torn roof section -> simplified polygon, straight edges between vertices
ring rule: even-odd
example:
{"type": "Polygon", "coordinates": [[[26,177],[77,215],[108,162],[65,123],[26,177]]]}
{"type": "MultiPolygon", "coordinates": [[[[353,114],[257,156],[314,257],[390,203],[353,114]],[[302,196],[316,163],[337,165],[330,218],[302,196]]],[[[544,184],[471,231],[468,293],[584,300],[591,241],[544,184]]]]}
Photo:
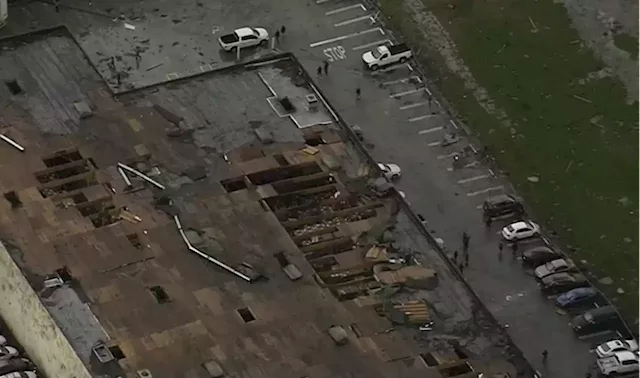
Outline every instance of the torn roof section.
{"type": "MultiPolygon", "coordinates": [[[[299,73],[300,69],[292,60],[282,60],[271,65],[203,75],[138,91],[113,99],[65,35],[54,34],[0,51],[0,62],[19,66],[0,72],[1,81],[16,80],[23,92],[0,94],[12,100],[0,117],[4,133],[26,149],[22,153],[8,143],[0,147],[0,191],[13,194],[0,203],[0,234],[21,249],[21,267],[39,292],[46,276],[65,266],[70,273],[61,288],[55,277],[41,298],[75,349],[93,373],[113,377],[126,373],[159,377],[209,377],[217,370],[237,377],[417,377],[451,375],[425,363],[421,348],[410,333],[394,328],[389,319],[432,319],[424,313],[426,299],[432,300],[443,313],[464,313],[443,305],[445,298],[457,295],[455,284],[440,285],[417,303],[405,295],[407,305],[391,306],[388,315],[383,304],[394,299],[400,281],[433,279],[431,272],[415,266],[410,272],[385,268],[386,286],[376,275],[374,266],[411,257],[401,247],[381,237],[396,209],[393,200],[365,186],[369,170],[329,123],[329,113],[299,73]],[[372,246],[386,244],[385,254],[367,255],[372,246]],[[402,311],[413,306],[423,311],[419,318],[402,311]],[[33,57],[62,64],[37,64],[33,57]],[[50,119],[41,123],[44,112],[50,112],[50,119]]],[[[451,366],[466,366],[468,359],[458,358],[451,366]]]]}

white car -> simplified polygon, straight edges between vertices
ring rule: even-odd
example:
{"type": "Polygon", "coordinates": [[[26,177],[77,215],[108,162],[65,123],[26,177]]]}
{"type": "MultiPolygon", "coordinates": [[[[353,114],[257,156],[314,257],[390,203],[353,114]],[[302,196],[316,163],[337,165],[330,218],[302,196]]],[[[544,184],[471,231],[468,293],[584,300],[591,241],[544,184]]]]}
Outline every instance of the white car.
{"type": "Polygon", "coordinates": [[[18,350],[14,347],[10,346],[0,346],[0,360],[5,360],[18,356],[19,354],[18,350]]]}
{"type": "Polygon", "coordinates": [[[5,337],[1,335],[0,336],[0,346],[4,345],[4,343],[5,345],[7,341],[5,337]]]}
{"type": "Polygon", "coordinates": [[[24,371],[22,372],[15,372],[9,373],[5,375],[1,375],[0,378],[37,378],[37,375],[35,371],[24,371]]]}
{"type": "Polygon", "coordinates": [[[507,226],[502,229],[502,235],[505,240],[510,241],[515,241],[532,237],[539,234],[540,230],[539,226],[535,223],[531,221],[520,221],[511,224],[507,226]]]}
{"type": "Polygon", "coordinates": [[[401,175],[401,170],[399,166],[394,164],[388,164],[378,163],[378,166],[387,180],[394,180],[398,179],[401,175]]]}
{"type": "Polygon", "coordinates": [[[639,359],[638,352],[623,351],[614,354],[609,357],[602,358],[597,360],[597,365],[601,373],[605,376],[609,376],[639,372],[639,359]]]}
{"type": "Polygon", "coordinates": [[[243,27],[235,30],[233,33],[223,35],[218,38],[220,46],[226,51],[235,51],[239,48],[241,49],[254,46],[266,44],[269,39],[269,35],[266,29],[260,28],[243,27]]]}
{"type": "Polygon", "coordinates": [[[599,345],[595,350],[598,358],[604,358],[612,356],[617,353],[626,351],[633,352],[638,351],[639,347],[637,341],[633,340],[612,340],[599,345]]]}

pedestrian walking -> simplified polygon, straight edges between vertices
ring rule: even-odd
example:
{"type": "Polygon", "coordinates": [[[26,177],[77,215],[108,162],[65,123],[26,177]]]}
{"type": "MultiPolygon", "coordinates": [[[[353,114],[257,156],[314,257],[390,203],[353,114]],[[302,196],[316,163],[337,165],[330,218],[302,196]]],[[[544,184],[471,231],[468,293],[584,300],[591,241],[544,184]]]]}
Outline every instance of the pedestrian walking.
{"type": "Polygon", "coordinates": [[[458,268],[461,274],[462,272],[463,274],[464,269],[464,265],[463,262],[461,262],[458,264],[458,268]]]}
{"type": "Polygon", "coordinates": [[[328,75],[329,62],[327,60],[323,60],[323,64],[324,70],[325,75],[328,75]]]}
{"type": "Polygon", "coordinates": [[[465,252],[464,258],[465,262],[465,266],[468,267],[469,265],[469,256],[468,252],[465,252]]]}
{"type": "Polygon", "coordinates": [[[356,90],[356,99],[359,100],[360,100],[361,93],[361,89],[358,87],[356,90]]]}
{"type": "Polygon", "coordinates": [[[503,259],[503,254],[501,248],[498,253],[498,261],[500,261],[500,263],[503,259]]]}
{"type": "Polygon", "coordinates": [[[465,232],[463,232],[462,237],[463,247],[464,251],[467,251],[468,249],[470,238],[470,236],[465,232]]]}
{"type": "Polygon", "coordinates": [[[492,218],[490,217],[486,217],[485,220],[485,224],[486,228],[490,228],[492,223],[492,218]]]}
{"type": "Polygon", "coordinates": [[[280,32],[282,35],[283,37],[286,31],[286,27],[283,25],[282,27],[281,25],[280,32]]]}
{"type": "Polygon", "coordinates": [[[511,245],[512,253],[512,257],[515,258],[518,250],[518,246],[517,242],[513,242],[511,245]]]}
{"type": "Polygon", "coordinates": [[[278,30],[276,30],[275,35],[274,34],[276,42],[279,43],[280,35],[280,31],[278,30]]]}
{"type": "Polygon", "coordinates": [[[503,246],[504,248],[503,242],[499,242],[498,248],[501,253],[503,249],[503,246]]]}
{"type": "Polygon", "coordinates": [[[548,351],[545,349],[542,353],[542,361],[543,365],[547,366],[548,351]]]}
{"type": "Polygon", "coordinates": [[[57,14],[59,11],[60,0],[54,0],[55,10],[57,14]]]}
{"type": "Polygon", "coordinates": [[[453,259],[454,263],[457,263],[458,256],[458,252],[456,249],[453,254],[453,259]]]}
{"type": "Polygon", "coordinates": [[[322,76],[322,66],[319,66],[317,70],[317,74],[318,76],[322,76]]]}

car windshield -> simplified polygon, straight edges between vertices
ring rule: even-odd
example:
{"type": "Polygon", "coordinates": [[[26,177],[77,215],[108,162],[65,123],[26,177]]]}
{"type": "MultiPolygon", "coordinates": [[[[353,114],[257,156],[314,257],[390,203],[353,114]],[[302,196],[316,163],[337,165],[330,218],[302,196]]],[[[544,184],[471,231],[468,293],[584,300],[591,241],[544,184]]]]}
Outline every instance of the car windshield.
{"type": "Polygon", "coordinates": [[[255,36],[256,34],[256,36],[260,34],[256,29],[252,28],[251,27],[251,31],[252,31],[255,36]]]}
{"type": "Polygon", "coordinates": [[[372,51],[372,55],[377,59],[381,57],[382,53],[381,54],[381,49],[379,46],[378,48],[372,51]]]}
{"type": "Polygon", "coordinates": [[[608,344],[604,344],[603,346],[602,344],[602,350],[605,352],[607,352],[611,350],[611,348],[608,344]]]}
{"type": "Polygon", "coordinates": [[[389,169],[388,165],[384,164],[379,164],[380,169],[385,172],[386,172],[390,171],[390,167],[389,169]]]}
{"type": "Polygon", "coordinates": [[[584,320],[588,322],[592,322],[594,318],[592,314],[588,312],[584,314],[583,315],[584,320]]]}
{"type": "Polygon", "coordinates": [[[515,230],[513,226],[510,225],[505,228],[510,232],[514,232],[514,230],[515,230]]]}

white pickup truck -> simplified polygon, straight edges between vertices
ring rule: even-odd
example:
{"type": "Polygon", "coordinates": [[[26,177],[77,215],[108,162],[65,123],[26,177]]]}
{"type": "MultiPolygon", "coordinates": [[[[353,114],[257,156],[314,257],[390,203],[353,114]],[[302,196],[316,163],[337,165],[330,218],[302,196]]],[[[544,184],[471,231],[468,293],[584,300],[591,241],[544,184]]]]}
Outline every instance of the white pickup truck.
{"type": "Polygon", "coordinates": [[[405,43],[395,45],[383,45],[379,46],[373,50],[365,53],[362,56],[363,61],[370,69],[375,70],[381,67],[389,65],[398,62],[403,63],[412,57],[412,52],[405,43]]]}
{"type": "Polygon", "coordinates": [[[262,45],[268,42],[269,39],[269,35],[266,29],[262,28],[256,28],[244,27],[234,30],[233,33],[223,35],[218,38],[220,46],[226,51],[235,51],[239,48],[241,49],[258,45],[262,45]]]}
{"type": "Polygon", "coordinates": [[[601,373],[606,376],[611,376],[615,375],[637,373],[639,370],[639,359],[638,352],[633,352],[625,351],[616,353],[612,356],[603,358],[597,360],[597,365],[601,373]]]}

